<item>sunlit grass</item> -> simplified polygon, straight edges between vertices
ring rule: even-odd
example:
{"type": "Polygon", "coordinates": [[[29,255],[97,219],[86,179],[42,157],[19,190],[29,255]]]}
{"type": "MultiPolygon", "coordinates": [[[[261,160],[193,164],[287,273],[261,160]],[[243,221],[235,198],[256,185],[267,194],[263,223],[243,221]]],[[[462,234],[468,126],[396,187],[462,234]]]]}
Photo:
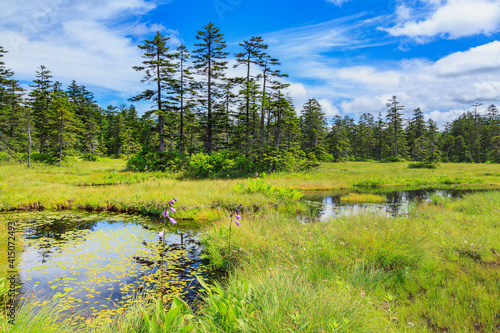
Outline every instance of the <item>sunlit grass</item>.
{"type": "Polygon", "coordinates": [[[347,204],[364,203],[382,203],[386,201],[386,199],[384,196],[368,193],[350,193],[347,195],[341,196],[341,202],[347,204]]]}
{"type": "MultiPolygon", "coordinates": [[[[189,223],[206,227],[204,241],[211,264],[226,274],[219,291],[212,298],[233,305],[238,314],[236,322],[217,314],[217,306],[207,300],[199,310],[199,316],[191,318],[195,331],[204,332],[246,331],[251,332],[346,332],[379,332],[383,331],[402,332],[494,332],[500,324],[500,290],[498,286],[500,262],[500,192],[473,193],[460,200],[431,196],[431,202],[412,206],[410,216],[394,218],[367,213],[356,216],[343,216],[330,221],[303,223],[295,216],[307,212],[304,202],[274,197],[260,192],[250,193],[234,190],[242,180],[183,180],[180,174],[145,173],[139,175],[124,170],[125,160],[106,159],[98,162],[84,162],[60,167],[37,165],[30,170],[21,165],[0,165],[0,209],[20,208],[36,202],[47,209],[98,209],[159,215],[169,200],[175,197],[179,203],[177,218],[195,219],[189,223]],[[242,227],[232,229],[231,250],[229,254],[227,226],[229,210],[241,203],[243,207],[242,227]]],[[[392,187],[419,188],[465,187],[486,189],[500,187],[499,165],[477,164],[443,164],[437,169],[408,169],[406,163],[350,162],[324,165],[305,173],[267,175],[266,183],[284,188],[318,190],[347,189],[341,199],[343,203],[384,202],[384,196],[355,192],[366,190],[384,191],[392,187]]],[[[109,332],[148,331],[141,313],[137,309],[128,311],[124,317],[102,327],[82,329],[109,332]]],[[[29,310],[22,308],[18,318],[34,321],[32,332],[63,332],[70,327],[65,323],[55,324],[56,313],[48,311],[44,320],[28,317],[29,310]]],[[[0,255],[4,256],[5,231],[0,222],[0,255]]]]}
{"type": "Polygon", "coordinates": [[[228,281],[228,288],[239,280],[247,281],[255,290],[254,303],[261,304],[263,311],[258,313],[255,331],[268,331],[274,323],[275,331],[298,328],[291,318],[299,315],[306,327],[305,332],[315,332],[318,327],[324,328],[330,320],[342,318],[356,326],[354,331],[378,331],[387,330],[396,332],[409,331],[494,332],[500,322],[497,315],[500,310],[498,280],[500,237],[500,192],[475,193],[460,200],[435,204],[431,202],[415,208],[409,218],[392,218],[369,214],[339,218],[328,222],[304,224],[286,215],[268,212],[253,216],[243,216],[244,225],[233,233],[233,242],[238,251],[227,253],[226,237],[215,225],[205,239],[214,263],[233,272],[228,281]],[[338,285],[348,287],[350,298],[331,295],[338,285]],[[335,306],[327,304],[331,296],[340,299],[344,309],[336,313],[335,306]],[[315,300],[333,311],[329,314],[322,312],[323,307],[315,308],[315,300]],[[314,305],[293,306],[307,299],[314,305]],[[288,293],[293,290],[297,296],[296,303],[288,293]],[[366,305],[359,295],[369,300],[370,305],[366,305]],[[361,312],[349,312],[350,307],[361,312]],[[272,310],[280,308],[280,315],[272,310]],[[358,322],[359,314],[364,319],[358,322]]]}

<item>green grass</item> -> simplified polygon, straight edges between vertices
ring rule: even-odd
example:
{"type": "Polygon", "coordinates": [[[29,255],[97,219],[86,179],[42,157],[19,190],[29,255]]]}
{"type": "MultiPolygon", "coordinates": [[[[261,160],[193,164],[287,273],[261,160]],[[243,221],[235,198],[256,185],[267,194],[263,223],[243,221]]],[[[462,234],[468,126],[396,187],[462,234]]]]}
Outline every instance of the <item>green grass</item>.
{"type": "Polygon", "coordinates": [[[227,241],[216,225],[208,234],[205,241],[215,257],[213,262],[230,271],[227,284],[229,291],[237,281],[246,281],[254,291],[255,325],[250,331],[276,331],[297,330],[298,326],[291,318],[299,314],[307,332],[328,331],[328,322],[351,322],[353,331],[431,332],[436,331],[463,332],[494,332],[500,324],[500,287],[498,283],[500,259],[500,192],[474,193],[461,200],[426,204],[413,210],[410,218],[393,219],[375,215],[365,215],[338,219],[331,222],[303,224],[285,215],[268,212],[243,218],[243,226],[233,233],[232,244],[238,251],[227,254],[227,241]],[[330,303],[334,298],[343,306],[339,309],[330,303]],[[352,297],[340,296],[346,291],[337,287],[344,286],[352,297]]]}
{"type": "MultiPolygon", "coordinates": [[[[391,218],[368,213],[358,216],[345,216],[331,221],[303,223],[295,217],[308,211],[306,204],[287,195],[277,195],[270,189],[279,187],[284,194],[298,190],[344,189],[349,190],[429,187],[500,188],[498,165],[477,164],[443,164],[437,169],[408,169],[406,163],[389,163],[353,162],[323,165],[307,173],[268,175],[262,189],[247,192],[247,187],[261,184],[256,181],[230,180],[182,180],[182,175],[154,173],[137,174],[124,171],[125,161],[107,159],[97,162],[85,162],[60,167],[36,165],[31,170],[19,165],[0,165],[0,209],[72,209],[103,210],[158,215],[170,199],[177,197],[179,221],[204,228],[204,242],[210,263],[224,274],[223,280],[211,287],[196,315],[184,308],[168,318],[171,308],[160,309],[154,304],[144,305],[143,309],[132,309],[109,324],[79,330],[93,332],[157,332],[165,328],[152,327],[152,322],[163,323],[172,320],[183,325],[185,331],[208,332],[495,332],[500,326],[500,192],[483,192],[471,194],[458,201],[433,195],[431,202],[412,206],[410,217],[391,218]],[[242,227],[232,227],[231,249],[229,253],[227,228],[230,210],[242,203],[243,207],[242,227]],[[188,222],[181,218],[195,219],[188,222]]],[[[27,304],[18,311],[18,331],[37,332],[71,332],[70,322],[58,321],[58,314],[49,306],[35,316],[27,304]]],[[[352,202],[379,201],[383,197],[360,194],[352,198],[352,202]]],[[[4,256],[5,230],[0,229],[0,255],[4,256]]],[[[4,319],[0,319],[1,331],[14,331],[4,319]]]]}

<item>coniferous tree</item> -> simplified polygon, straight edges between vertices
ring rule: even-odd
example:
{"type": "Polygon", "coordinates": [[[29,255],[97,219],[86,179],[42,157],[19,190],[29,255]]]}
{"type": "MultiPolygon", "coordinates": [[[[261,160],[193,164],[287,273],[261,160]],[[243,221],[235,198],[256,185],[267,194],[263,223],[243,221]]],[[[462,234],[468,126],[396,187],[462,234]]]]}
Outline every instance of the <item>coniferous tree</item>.
{"type": "Polygon", "coordinates": [[[205,149],[207,153],[211,154],[213,149],[213,137],[214,121],[212,113],[221,85],[220,81],[224,76],[224,70],[227,69],[227,61],[225,60],[228,53],[223,50],[227,47],[219,28],[212,23],[203,26],[203,30],[198,31],[196,37],[199,43],[194,45],[199,48],[194,51],[193,61],[194,67],[199,75],[203,75],[206,79],[203,83],[200,89],[200,97],[201,107],[206,110],[205,117],[206,115],[205,126],[205,149]]]}
{"type": "Polygon", "coordinates": [[[13,79],[14,73],[6,67],[5,63],[1,59],[6,52],[0,45],[0,151],[18,152],[23,151],[26,144],[26,139],[25,141],[27,120],[26,114],[27,110],[23,107],[23,99],[24,89],[20,86],[18,81],[13,79]]]}
{"type": "Polygon", "coordinates": [[[401,111],[405,110],[404,109],[397,100],[397,96],[393,96],[386,105],[389,109],[387,112],[387,119],[388,129],[391,135],[390,138],[394,153],[394,157],[398,157],[398,146],[401,151],[402,149],[402,142],[401,138],[403,130],[403,120],[401,111]]]}
{"type": "Polygon", "coordinates": [[[196,89],[196,85],[192,75],[192,70],[188,63],[191,55],[184,44],[183,44],[177,48],[177,52],[175,55],[176,61],[175,66],[175,70],[177,73],[177,77],[173,82],[173,89],[175,92],[174,100],[177,104],[177,108],[179,115],[179,152],[182,156],[184,152],[185,140],[185,124],[186,110],[192,107],[194,96],[196,89]]]}
{"type": "Polygon", "coordinates": [[[279,70],[273,68],[276,66],[282,65],[277,58],[272,58],[268,53],[262,52],[260,59],[259,66],[261,67],[262,73],[259,75],[262,80],[261,110],[261,121],[260,126],[259,141],[261,146],[268,144],[268,141],[264,142],[266,135],[266,131],[265,127],[267,117],[267,125],[269,125],[270,111],[269,107],[270,103],[268,89],[267,91],[268,84],[272,86],[276,86],[280,83],[277,80],[280,78],[288,77],[288,74],[284,74],[279,70]]]}
{"type": "Polygon", "coordinates": [[[409,155],[413,160],[417,160],[417,154],[413,152],[416,150],[416,141],[425,135],[427,130],[424,115],[420,108],[418,108],[413,111],[413,116],[410,120],[408,125],[406,129],[406,134],[408,145],[409,155]]]}
{"type": "Polygon", "coordinates": [[[36,137],[38,141],[40,155],[46,152],[46,146],[50,136],[51,129],[49,125],[49,120],[51,116],[50,112],[51,92],[52,82],[51,80],[52,76],[50,71],[45,66],[41,65],[38,71],[36,71],[36,79],[32,82],[35,84],[30,86],[34,88],[30,93],[31,105],[33,116],[36,137]]]}
{"type": "Polygon", "coordinates": [[[94,155],[99,149],[100,142],[98,141],[100,129],[98,123],[99,122],[100,112],[99,108],[95,102],[93,93],[89,92],[84,85],[78,86],[74,80],[73,80],[67,89],[67,93],[70,100],[75,111],[75,115],[80,125],[78,129],[78,149],[82,152],[94,155]]]}
{"type": "MultiPolygon", "coordinates": [[[[251,76],[251,71],[252,65],[256,65],[261,63],[264,50],[268,49],[268,45],[264,44],[262,37],[257,37],[253,36],[249,41],[245,41],[239,45],[243,48],[243,51],[235,54],[236,60],[235,68],[242,65],[245,66],[246,75],[243,81],[244,85],[244,89],[240,91],[243,95],[245,100],[245,134],[246,142],[251,142],[254,138],[250,139],[250,133],[255,124],[253,120],[253,126],[250,125],[251,109],[251,101],[252,97],[255,98],[255,90],[258,88],[255,83],[255,76],[251,76]]],[[[248,154],[249,145],[247,143],[245,153],[248,154]]],[[[252,135],[256,134],[254,129],[252,135]]],[[[253,118],[255,119],[255,114],[253,114],[253,118]]]]}
{"type": "Polygon", "coordinates": [[[350,144],[346,128],[344,121],[340,116],[337,115],[332,118],[332,127],[326,138],[327,142],[327,147],[328,151],[332,156],[334,161],[338,162],[346,160],[350,154],[350,144]]]}
{"type": "Polygon", "coordinates": [[[302,147],[305,152],[312,152],[318,157],[319,146],[322,146],[326,131],[326,117],[318,101],[314,98],[309,100],[305,103],[301,112],[302,141],[302,147]]]}
{"type": "Polygon", "coordinates": [[[78,122],[72,105],[67,95],[61,89],[61,85],[59,82],[55,82],[51,96],[50,110],[48,122],[51,132],[50,141],[54,152],[57,156],[59,163],[63,160],[63,151],[71,151],[77,140],[76,135],[77,137],[78,122]]]}
{"type": "Polygon", "coordinates": [[[165,136],[164,132],[166,111],[172,95],[172,77],[175,66],[172,62],[172,56],[169,52],[169,47],[166,45],[169,38],[164,36],[158,31],[152,40],[145,40],[144,44],[137,47],[145,51],[143,57],[145,59],[142,66],[133,66],[136,71],[144,72],[144,77],[141,82],[155,85],[154,89],[147,89],[140,94],[132,98],[131,101],[147,100],[156,104],[157,109],[151,112],[158,116],[159,151],[162,152],[165,150],[165,136]]]}

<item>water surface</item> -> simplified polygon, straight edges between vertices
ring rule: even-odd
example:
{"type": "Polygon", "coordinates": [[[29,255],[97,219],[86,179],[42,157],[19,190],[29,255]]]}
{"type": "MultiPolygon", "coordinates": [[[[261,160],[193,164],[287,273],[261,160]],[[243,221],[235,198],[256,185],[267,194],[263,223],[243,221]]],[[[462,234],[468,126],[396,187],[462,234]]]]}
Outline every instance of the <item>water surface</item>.
{"type": "Polygon", "coordinates": [[[19,223],[24,240],[24,251],[21,256],[19,268],[19,276],[22,284],[21,296],[41,306],[51,299],[57,299],[65,309],[80,316],[103,314],[113,314],[131,304],[137,295],[144,295],[160,292],[159,280],[163,294],[181,294],[188,300],[194,298],[198,285],[194,274],[202,275],[206,273],[201,266],[201,247],[195,231],[189,230],[181,230],[171,226],[141,218],[133,218],[89,215],[61,214],[37,214],[19,223]],[[166,229],[163,243],[158,234],[161,229],[166,229]]]}

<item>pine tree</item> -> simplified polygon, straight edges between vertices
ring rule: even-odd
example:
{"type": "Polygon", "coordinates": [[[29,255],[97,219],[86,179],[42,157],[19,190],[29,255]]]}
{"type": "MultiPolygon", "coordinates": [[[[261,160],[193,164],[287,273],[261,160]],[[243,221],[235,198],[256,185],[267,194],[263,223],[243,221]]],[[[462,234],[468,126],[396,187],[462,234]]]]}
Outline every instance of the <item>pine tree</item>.
{"type": "Polygon", "coordinates": [[[224,70],[227,69],[227,61],[225,60],[228,53],[224,51],[226,44],[220,31],[221,30],[212,23],[203,26],[203,30],[198,31],[196,37],[199,43],[194,45],[199,48],[194,51],[194,66],[198,74],[206,77],[206,81],[202,84],[200,100],[203,109],[206,109],[206,116],[205,127],[206,131],[205,142],[205,149],[207,153],[211,154],[213,149],[213,138],[214,120],[212,115],[213,107],[216,103],[216,97],[218,96],[221,84],[217,81],[224,77],[224,70]]]}
{"type": "Polygon", "coordinates": [[[49,127],[51,130],[50,140],[55,153],[57,153],[57,157],[60,164],[62,160],[64,151],[71,151],[77,141],[78,122],[72,105],[67,95],[60,88],[60,83],[56,82],[54,85],[54,89],[51,95],[50,114],[48,121],[49,127]]]}
{"type": "Polygon", "coordinates": [[[404,106],[401,106],[397,100],[397,96],[393,96],[386,105],[389,109],[387,112],[387,122],[391,135],[392,145],[394,149],[394,157],[398,157],[398,143],[401,150],[401,138],[403,130],[403,121],[402,114],[403,113],[399,112],[404,110],[404,106]]]}
{"type": "MultiPolygon", "coordinates": [[[[253,95],[255,96],[256,85],[255,84],[255,76],[251,76],[251,71],[252,65],[256,65],[261,63],[264,50],[268,49],[268,45],[264,44],[262,37],[254,37],[256,36],[250,38],[250,40],[239,44],[243,49],[243,51],[235,54],[236,60],[237,63],[233,66],[236,68],[242,65],[245,66],[246,71],[246,75],[244,79],[244,88],[241,92],[245,99],[245,123],[246,121],[245,137],[247,143],[251,142],[250,135],[251,126],[250,125],[250,107],[251,109],[250,101],[253,95]]],[[[246,153],[248,156],[248,149],[249,145],[246,145],[246,153]]],[[[255,135],[255,131],[251,134],[255,135]]]]}
{"type": "Polygon", "coordinates": [[[275,86],[280,83],[276,80],[284,77],[288,77],[288,75],[283,73],[279,70],[275,69],[272,67],[282,65],[277,58],[272,58],[268,53],[262,52],[260,59],[259,66],[261,67],[262,73],[259,75],[262,80],[261,110],[261,119],[259,141],[260,139],[260,145],[268,144],[268,142],[264,142],[264,138],[267,131],[265,127],[266,122],[265,119],[269,119],[270,115],[269,106],[270,105],[269,96],[267,89],[268,85],[275,86]]]}
{"type": "Polygon", "coordinates": [[[314,98],[309,100],[305,103],[301,112],[302,141],[302,149],[307,152],[313,152],[318,158],[318,146],[322,145],[324,137],[326,133],[326,117],[318,101],[314,98]]]}
{"type": "Polygon", "coordinates": [[[52,82],[51,80],[52,76],[50,71],[45,66],[41,65],[38,71],[36,71],[36,79],[32,81],[35,84],[30,86],[34,88],[29,95],[31,99],[31,105],[33,116],[34,126],[36,135],[35,135],[38,140],[40,154],[46,153],[46,146],[49,139],[51,130],[49,126],[49,119],[51,116],[50,112],[51,92],[52,82]]]}
{"type": "Polygon", "coordinates": [[[152,40],[145,40],[144,44],[137,47],[145,51],[143,58],[142,66],[133,66],[136,71],[144,72],[144,79],[140,82],[149,84],[153,83],[156,89],[147,89],[140,94],[130,99],[132,101],[148,100],[156,104],[157,109],[151,113],[157,114],[158,120],[159,146],[159,152],[164,152],[165,148],[165,136],[164,132],[166,111],[168,104],[171,100],[172,90],[172,78],[175,66],[172,62],[172,57],[169,53],[169,47],[166,45],[169,38],[164,36],[158,31],[152,40]]]}
{"type": "Polygon", "coordinates": [[[406,135],[408,144],[408,148],[410,157],[414,160],[419,160],[414,152],[416,148],[416,141],[420,138],[426,134],[427,130],[424,115],[420,108],[418,108],[413,111],[413,116],[410,120],[408,125],[406,129],[406,135]]]}
{"type": "Polygon", "coordinates": [[[344,122],[340,116],[337,115],[332,118],[332,127],[326,138],[327,142],[327,150],[333,157],[334,161],[339,162],[345,160],[349,157],[350,151],[350,144],[344,122]]]}
{"type": "Polygon", "coordinates": [[[93,93],[89,92],[84,85],[78,86],[74,80],[73,80],[67,89],[67,93],[75,111],[75,115],[80,125],[78,129],[78,147],[79,151],[94,155],[99,149],[100,142],[98,141],[100,129],[98,124],[99,122],[100,110],[95,102],[93,93]]]}
{"type": "Polygon", "coordinates": [[[178,76],[173,82],[173,89],[175,92],[174,100],[177,104],[177,108],[179,115],[179,153],[183,156],[185,143],[185,123],[186,109],[189,109],[192,105],[194,96],[196,89],[196,84],[193,79],[192,71],[188,63],[190,58],[190,54],[185,45],[181,44],[177,49],[175,56],[176,61],[175,66],[175,70],[178,76]]]}
{"type": "Polygon", "coordinates": [[[23,151],[26,144],[26,133],[25,128],[27,124],[26,109],[22,106],[23,100],[24,89],[20,86],[18,81],[12,78],[14,74],[11,70],[7,68],[5,64],[1,59],[6,52],[0,45],[0,151],[17,152],[23,151]]]}

